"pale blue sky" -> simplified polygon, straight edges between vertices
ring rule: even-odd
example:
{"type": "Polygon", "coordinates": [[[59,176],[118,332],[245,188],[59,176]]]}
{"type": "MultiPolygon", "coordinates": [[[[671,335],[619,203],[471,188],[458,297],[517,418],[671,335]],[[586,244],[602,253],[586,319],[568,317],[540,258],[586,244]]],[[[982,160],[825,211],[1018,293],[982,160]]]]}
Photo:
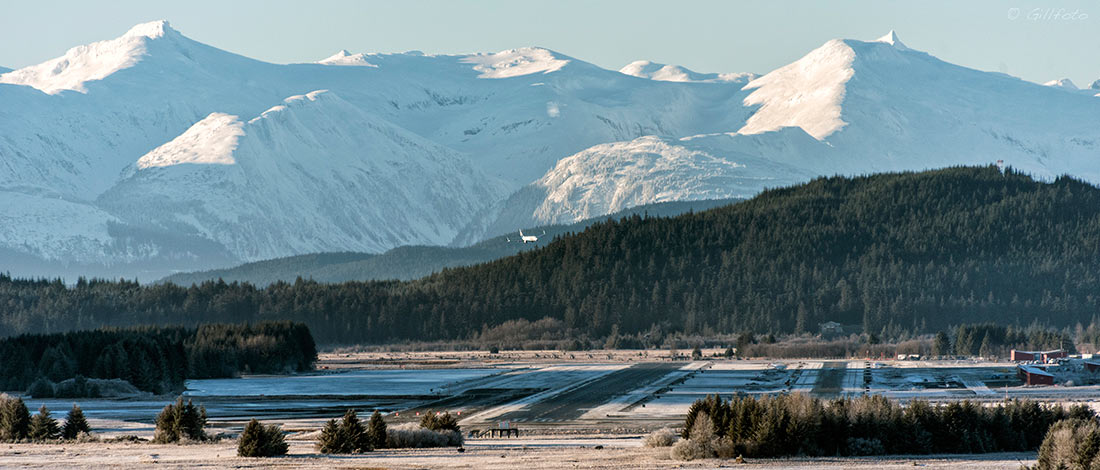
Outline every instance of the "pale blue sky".
{"type": "Polygon", "coordinates": [[[794,60],[831,38],[875,39],[893,28],[907,45],[955,63],[983,70],[1002,71],[1034,82],[1067,77],[1083,87],[1100,77],[1100,2],[1052,0],[1010,1],[967,0],[939,1],[597,1],[370,1],[194,0],[169,2],[144,0],[92,1],[5,0],[0,6],[0,66],[18,68],[61,55],[68,47],[119,36],[135,23],[166,18],[185,35],[208,44],[257,59],[279,63],[315,61],[343,48],[355,52],[395,52],[415,49],[436,54],[493,51],[530,45],[541,46],[614,70],[638,58],[683,65],[700,72],[766,72],[794,60]]]}

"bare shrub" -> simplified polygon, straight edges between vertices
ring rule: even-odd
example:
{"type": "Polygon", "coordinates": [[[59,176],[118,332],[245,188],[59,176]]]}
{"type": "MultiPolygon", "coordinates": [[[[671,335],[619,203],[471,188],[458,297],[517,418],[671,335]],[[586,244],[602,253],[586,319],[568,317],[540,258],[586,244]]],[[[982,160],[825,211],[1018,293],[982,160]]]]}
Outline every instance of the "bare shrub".
{"type": "Polygon", "coordinates": [[[421,427],[413,422],[387,428],[386,448],[418,448],[460,446],[464,443],[461,433],[453,430],[435,431],[421,427]]]}
{"type": "Polygon", "coordinates": [[[689,439],[685,439],[676,442],[672,447],[671,451],[671,455],[673,459],[688,461],[696,459],[700,459],[709,457],[708,449],[702,444],[689,439]]]}
{"type": "Polygon", "coordinates": [[[673,445],[678,439],[678,434],[670,428],[661,428],[650,433],[644,437],[643,442],[646,447],[668,447],[673,445]]]}
{"type": "Polygon", "coordinates": [[[671,455],[674,459],[683,460],[691,460],[703,458],[710,458],[715,456],[715,448],[717,444],[717,439],[715,435],[713,421],[707,412],[699,412],[688,434],[690,438],[679,441],[674,444],[671,451],[671,455]]]}

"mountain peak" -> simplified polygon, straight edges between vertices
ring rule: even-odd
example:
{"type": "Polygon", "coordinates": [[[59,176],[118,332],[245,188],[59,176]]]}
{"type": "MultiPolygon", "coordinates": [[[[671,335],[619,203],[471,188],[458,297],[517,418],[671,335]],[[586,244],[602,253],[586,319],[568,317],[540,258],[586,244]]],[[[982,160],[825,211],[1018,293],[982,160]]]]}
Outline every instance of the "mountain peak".
{"type": "Polygon", "coordinates": [[[1068,78],[1061,79],[1053,80],[1043,83],[1044,87],[1045,86],[1060,88],[1072,91],[1076,91],[1080,89],[1068,78]]]}
{"type": "Polygon", "coordinates": [[[118,38],[96,42],[71,48],[62,56],[39,64],[26,67],[0,76],[0,83],[6,83],[29,86],[50,94],[55,94],[68,90],[86,93],[85,83],[103,79],[116,72],[133,66],[142,60],[147,53],[150,40],[166,37],[183,37],[176,30],[172,29],[166,19],[136,25],[118,38]]]}
{"type": "Polygon", "coordinates": [[[377,67],[377,65],[371,63],[366,60],[366,54],[362,53],[352,54],[347,49],[342,49],[331,56],[328,57],[317,62],[317,63],[327,65],[343,65],[360,66],[377,67]]]}
{"type": "Polygon", "coordinates": [[[831,40],[796,61],[749,82],[743,89],[753,91],[742,102],[747,106],[760,106],[737,133],[748,135],[773,131],[786,127],[799,127],[816,139],[821,140],[848,124],[841,119],[841,105],[846,92],[846,84],[854,75],[853,63],[857,54],[848,42],[841,40],[831,40]]]}
{"type": "Polygon", "coordinates": [[[896,48],[902,50],[910,50],[905,44],[901,42],[898,36],[894,30],[890,30],[887,34],[873,41],[892,45],[896,48]]]}
{"type": "Polygon", "coordinates": [[[509,78],[540,73],[544,74],[553,72],[560,69],[571,61],[545,48],[533,47],[525,47],[486,54],[482,53],[470,55],[462,59],[462,63],[474,64],[473,70],[480,72],[479,78],[509,78]]]}
{"type": "Polygon", "coordinates": [[[167,20],[159,20],[138,24],[134,26],[123,35],[123,37],[139,37],[143,36],[151,39],[159,38],[171,33],[179,33],[172,28],[167,20]]]}

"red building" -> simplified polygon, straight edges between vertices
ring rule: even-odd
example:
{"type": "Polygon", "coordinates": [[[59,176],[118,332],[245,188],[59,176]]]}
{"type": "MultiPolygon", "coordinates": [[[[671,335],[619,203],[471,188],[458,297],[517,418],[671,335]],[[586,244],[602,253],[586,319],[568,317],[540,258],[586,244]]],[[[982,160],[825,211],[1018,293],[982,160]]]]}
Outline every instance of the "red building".
{"type": "Polygon", "coordinates": [[[1010,359],[1015,362],[1038,361],[1046,363],[1049,359],[1064,358],[1069,357],[1066,351],[1060,349],[1047,351],[1020,351],[1014,349],[1010,351],[1010,359]]]}
{"type": "Polygon", "coordinates": [[[1054,379],[1053,375],[1037,367],[1020,365],[1017,370],[1018,377],[1027,385],[1054,385],[1054,379]]]}

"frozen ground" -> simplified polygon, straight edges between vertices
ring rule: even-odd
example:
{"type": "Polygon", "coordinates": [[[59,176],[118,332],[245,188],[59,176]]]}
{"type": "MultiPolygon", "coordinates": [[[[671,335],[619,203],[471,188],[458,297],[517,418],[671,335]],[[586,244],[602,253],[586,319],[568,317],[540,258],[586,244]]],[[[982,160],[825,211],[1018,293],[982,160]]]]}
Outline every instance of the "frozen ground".
{"type": "MultiPolygon", "coordinates": [[[[289,456],[283,458],[255,459],[235,457],[236,447],[233,442],[196,445],[156,445],[144,443],[94,443],[70,445],[41,445],[19,444],[0,447],[0,469],[54,469],[59,468],[99,470],[103,468],[122,469],[261,469],[278,468],[311,469],[517,469],[613,469],[628,468],[635,470],[675,468],[708,469],[735,466],[733,462],[713,459],[685,462],[668,459],[668,448],[655,449],[640,447],[638,436],[625,439],[604,437],[586,438],[533,437],[521,440],[469,440],[462,454],[452,449],[388,450],[349,456],[326,456],[315,453],[312,441],[291,439],[289,456]]],[[[918,457],[749,460],[747,464],[759,469],[829,469],[844,468],[897,469],[918,467],[952,469],[1015,469],[1021,465],[1034,463],[1034,453],[970,456],[922,456],[918,457]]]]}
{"type": "MultiPolygon", "coordinates": [[[[963,399],[991,401],[1013,398],[1089,402],[1100,396],[1100,386],[1022,387],[1016,379],[1014,364],[958,361],[792,360],[769,361],[710,358],[715,351],[704,351],[704,361],[671,360],[664,351],[599,351],[587,352],[529,351],[490,355],[483,352],[328,354],[318,364],[326,373],[284,377],[263,376],[228,379],[189,381],[185,395],[205,405],[213,423],[232,429],[251,417],[310,423],[341,414],[347,407],[369,412],[378,409],[398,419],[415,419],[418,413],[446,410],[460,414],[463,425],[474,430],[498,426],[500,421],[516,422],[526,428],[645,429],[678,423],[691,403],[708,395],[806,393],[825,398],[878,393],[898,400],[925,399],[936,401],[963,399]]],[[[91,418],[114,422],[148,423],[171,397],[150,397],[121,400],[76,400],[91,418]]],[[[32,409],[44,404],[58,413],[68,409],[74,399],[27,400],[32,409]]]]}
{"type": "Polygon", "coordinates": [[[425,395],[443,392],[445,386],[459,382],[475,379],[501,372],[497,369],[451,369],[419,370],[397,369],[393,370],[372,370],[350,371],[328,374],[292,376],[256,376],[228,379],[188,380],[185,396],[192,397],[321,396],[380,396],[425,395]]]}
{"type": "MultiPolygon", "coordinates": [[[[281,424],[291,437],[291,457],[262,461],[236,458],[232,442],[188,446],[163,446],[148,444],[0,445],[0,468],[146,468],[155,463],[158,468],[618,468],[716,468],[734,464],[729,461],[680,462],[668,460],[667,449],[641,448],[641,434],[653,428],[678,425],[691,402],[711,394],[768,394],[800,392],[828,398],[873,393],[903,400],[918,398],[941,400],[965,398],[994,402],[1007,396],[1087,403],[1100,395],[1100,387],[1022,387],[1015,381],[1012,363],[815,360],[752,361],[711,358],[713,351],[704,351],[705,360],[670,360],[666,352],[610,351],[575,353],[540,351],[490,355],[483,353],[371,353],[324,355],[318,366],[330,372],[307,376],[265,377],[190,382],[188,395],[205,404],[211,419],[211,432],[235,435],[250,416],[281,424]],[[464,432],[498,427],[503,420],[522,430],[520,439],[470,439],[461,455],[453,449],[384,451],[362,456],[329,457],[317,455],[311,447],[323,420],[340,415],[349,406],[365,412],[382,409],[391,423],[418,419],[416,414],[444,410],[459,413],[464,432]]],[[[756,468],[793,469],[930,467],[935,468],[1014,469],[1034,459],[1034,454],[999,454],[991,456],[951,456],[875,459],[802,459],[749,462],[756,468]]],[[[171,396],[124,400],[78,400],[99,436],[135,435],[149,439],[153,434],[152,418],[171,396]]],[[[63,414],[73,400],[29,400],[30,408],[45,402],[57,414],[63,414]]]]}

